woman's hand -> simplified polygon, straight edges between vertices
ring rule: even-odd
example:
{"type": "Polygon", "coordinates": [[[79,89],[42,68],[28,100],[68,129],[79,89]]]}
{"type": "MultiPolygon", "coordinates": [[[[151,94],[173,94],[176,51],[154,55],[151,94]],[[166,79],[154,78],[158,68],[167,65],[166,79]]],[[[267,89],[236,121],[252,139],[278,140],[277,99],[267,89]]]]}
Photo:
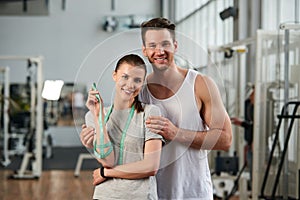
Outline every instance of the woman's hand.
{"type": "Polygon", "coordinates": [[[93,171],[93,185],[95,186],[105,181],[106,179],[107,178],[103,178],[100,174],[100,168],[97,169],[93,171]]]}
{"type": "Polygon", "coordinates": [[[80,134],[80,139],[82,143],[85,147],[93,149],[91,148],[93,148],[93,144],[94,136],[95,131],[93,127],[87,127],[86,124],[83,124],[82,126],[82,130],[80,134]]]}
{"type": "MultiPolygon", "coordinates": [[[[102,109],[104,109],[103,106],[103,101],[100,95],[99,91],[96,91],[91,89],[89,92],[87,101],[86,102],[86,106],[95,116],[99,116],[100,108],[100,104],[101,102],[102,106],[102,109]],[[100,99],[100,101],[99,103],[99,101],[96,96],[97,95],[99,95],[100,99]]],[[[102,111],[103,113],[103,110],[102,111]]]]}

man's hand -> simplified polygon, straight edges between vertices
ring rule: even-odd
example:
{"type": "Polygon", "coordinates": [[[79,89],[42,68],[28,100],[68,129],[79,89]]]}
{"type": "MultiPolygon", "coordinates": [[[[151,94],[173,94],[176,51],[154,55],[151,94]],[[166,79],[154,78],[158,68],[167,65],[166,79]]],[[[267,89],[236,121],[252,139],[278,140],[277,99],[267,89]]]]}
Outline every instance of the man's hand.
{"type": "Polygon", "coordinates": [[[87,127],[84,123],[82,126],[82,130],[80,134],[80,139],[83,145],[88,148],[93,148],[93,143],[94,135],[95,131],[94,128],[91,127],[87,127]]]}
{"type": "Polygon", "coordinates": [[[235,117],[231,118],[231,120],[232,124],[236,125],[241,126],[242,122],[243,121],[235,117]]]}
{"type": "Polygon", "coordinates": [[[93,177],[94,181],[93,179],[93,185],[95,186],[105,181],[106,179],[107,178],[103,178],[100,174],[100,168],[99,168],[93,171],[93,177]]]}
{"type": "Polygon", "coordinates": [[[162,136],[167,140],[173,140],[178,132],[179,128],[176,127],[171,121],[166,118],[158,116],[150,116],[146,121],[146,126],[149,130],[162,136]]]}

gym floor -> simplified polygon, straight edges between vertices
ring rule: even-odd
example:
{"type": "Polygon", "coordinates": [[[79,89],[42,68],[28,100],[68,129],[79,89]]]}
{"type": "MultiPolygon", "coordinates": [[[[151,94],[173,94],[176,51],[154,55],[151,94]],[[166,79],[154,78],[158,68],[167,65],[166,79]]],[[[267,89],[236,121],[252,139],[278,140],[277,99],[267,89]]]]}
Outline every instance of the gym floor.
{"type": "MultiPolygon", "coordinates": [[[[81,170],[79,177],[74,177],[74,170],[49,170],[43,171],[41,177],[38,179],[19,180],[17,179],[8,179],[7,177],[11,175],[14,172],[10,170],[0,170],[0,196],[2,200],[22,199],[27,200],[32,200],[51,199],[55,200],[70,199],[75,200],[92,199],[93,191],[94,188],[92,184],[92,170],[81,170]]],[[[239,200],[238,196],[235,196],[229,199],[232,200],[239,200]]]]}
{"type": "Polygon", "coordinates": [[[20,180],[16,179],[8,179],[7,177],[11,175],[14,171],[6,170],[0,170],[0,196],[2,200],[10,200],[15,199],[32,200],[51,199],[55,200],[70,199],[75,200],[92,199],[93,190],[92,179],[92,170],[85,170],[81,172],[79,177],[74,177],[74,170],[55,170],[43,171],[41,177],[38,179],[30,179],[26,180],[24,179],[20,180]]]}
{"type": "MultiPolygon", "coordinates": [[[[0,167],[0,199],[3,200],[19,199],[30,200],[51,199],[55,200],[68,199],[77,200],[88,199],[92,199],[94,187],[92,184],[92,170],[98,167],[98,163],[94,160],[85,160],[82,165],[80,173],[78,177],[74,176],[77,159],[80,153],[88,153],[84,147],[74,148],[53,148],[53,155],[49,159],[43,158],[43,170],[39,179],[11,179],[7,177],[14,175],[14,171],[19,169],[21,162],[21,157],[16,157],[12,158],[12,163],[6,167],[0,167]]],[[[239,200],[237,196],[230,198],[230,200],[239,200]]]]}

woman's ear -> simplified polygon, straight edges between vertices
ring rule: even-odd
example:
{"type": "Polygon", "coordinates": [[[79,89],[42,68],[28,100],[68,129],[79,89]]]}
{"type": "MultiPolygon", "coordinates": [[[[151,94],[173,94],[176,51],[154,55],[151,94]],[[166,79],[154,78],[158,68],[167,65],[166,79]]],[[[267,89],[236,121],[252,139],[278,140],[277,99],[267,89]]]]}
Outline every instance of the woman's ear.
{"type": "Polygon", "coordinates": [[[115,71],[112,73],[112,77],[115,82],[117,81],[117,73],[115,71]]]}

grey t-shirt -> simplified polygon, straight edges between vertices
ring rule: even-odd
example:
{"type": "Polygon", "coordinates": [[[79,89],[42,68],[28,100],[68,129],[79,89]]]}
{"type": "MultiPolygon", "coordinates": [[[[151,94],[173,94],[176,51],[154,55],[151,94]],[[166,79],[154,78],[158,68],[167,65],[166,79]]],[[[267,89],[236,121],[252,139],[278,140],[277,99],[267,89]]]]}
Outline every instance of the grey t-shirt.
{"type": "MultiPolygon", "coordinates": [[[[148,178],[132,180],[116,178],[109,179],[95,187],[93,199],[97,199],[135,199],[139,200],[146,199],[157,199],[157,193],[156,180],[154,176],[148,178]]],[[[152,139],[163,139],[160,135],[150,132],[145,126],[145,120],[150,116],[161,116],[160,111],[158,107],[153,105],[144,105],[144,112],[137,113],[135,112],[128,129],[124,143],[123,164],[139,161],[143,159],[144,147],[145,141],[152,139]]],[[[123,110],[113,110],[106,125],[112,144],[113,142],[115,157],[115,164],[117,164],[119,157],[120,143],[123,130],[130,112],[130,108],[123,110]]],[[[86,113],[86,122],[88,126],[94,126],[93,116],[91,112],[86,113]]]]}

